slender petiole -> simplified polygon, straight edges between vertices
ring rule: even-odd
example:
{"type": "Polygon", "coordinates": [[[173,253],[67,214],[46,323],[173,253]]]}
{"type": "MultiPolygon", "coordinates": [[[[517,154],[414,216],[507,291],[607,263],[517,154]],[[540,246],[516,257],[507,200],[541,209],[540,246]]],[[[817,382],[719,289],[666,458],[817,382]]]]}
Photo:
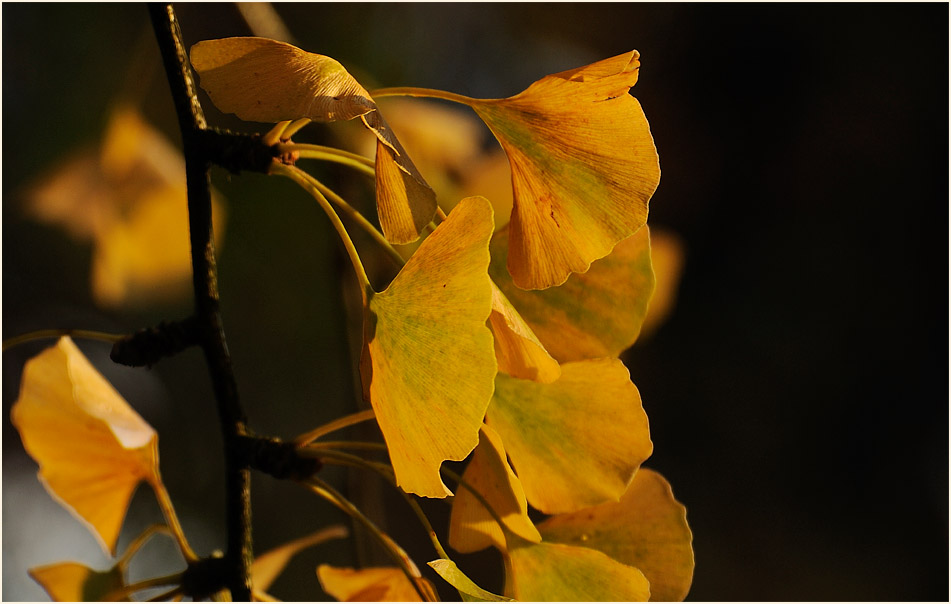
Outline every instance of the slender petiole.
{"type": "Polygon", "coordinates": [[[403,572],[423,601],[430,601],[427,596],[417,583],[418,570],[414,571],[410,566],[408,556],[403,552],[399,551],[398,546],[387,536],[351,502],[327,483],[315,476],[311,476],[303,484],[322,497],[362,524],[379,542],[403,572]]]}
{"type": "Polygon", "coordinates": [[[25,333],[8,339],[3,341],[2,346],[3,351],[24,343],[41,339],[56,338],[63,336],[68,336],[76,338],[95,340],[111,343],[118,341],[126,337],[126,334],[115,334],[91,330],[77,329],[45,329],[25,333]]]}
{"type": "Polygon", "coordinates": [[[149,588],[177,584],[179,590],[183,579],[183,572],[173,574],[149,579],[123,586],[107,594],[105,600],[108,601],[118,601],[125,598],[128,598],[130,594],[149,588]]]}
{"type": "Polygon", "coordinates": [[[511,534],[511,530],[506,526],[499,515],[481,493],[480,493],[457,473],[441,467],[440,471],[454,481],[461,487],[469,491],[494,519],[506,535],[511,534]]]}
{"type": "Polygon", "coordinates": [[[318,145],[301,143],[278,143],[277,150],[283,153],[297,152],[301,158],[314,159],[335,162],[358,170],[371,177],[375,177],[375,161],[361,155],[330,147],[318,145]]]}
{"type": "Polygon", "coordinates": [[[372,290],[364,267],[357,251],[344,225],[326,197],[312,184],[302,174],[300,170],[293,169],[282,164],[274,163],[271,168],[273,173],[289,177],[303,187],[315,198],[330,220],[338,234],[347,252],[361,288],[364,305],[366,305],[372,290]]]}
{"type": "Polygon", "coordinates": [[[371,91],[371,96],[375,98],[380,98],[390,96],[406,96],[442,99],[470,106],[481,103],[480,100],[451,92],[434,89],[414,87],[389,87],[371,91]]]}
{"type": "Polygon", "coordinates": [[[361,422],[374,419],[375,415],[373,410],[369,409],[348,415],[337,419],[321,426],[311,431],[298,436],[294,441],[295,447],[302,447],[325,435],[361,422]]]}
{"type": "Polygon", "coordinates": [[[284,131],[281,139],[286,141],[312,121],[308,118],[300,118],[290,123],[284,131]]]}
{"type": "Polygon", "coordinates": [[[155,493],[159,506],[162,511],[171,532],[179,546],[182,553],[186,560],[190,563],[198,560],[199,558],[188,543],[167,491],[162,481],[159,479],[154,481],[149,481],[155,493]]]}
{"type": "Polygon", "coordinates": [[[269,131],[262,137],[262,142],[269,147],[274,145],[281,141],[287,128],[291,123],[290,119],[279,122],[269,131]]]}
{"type": "Polygon", "coordinates": [[[163,533],[173,537],[171,530],[168,526],[156,524],[149,527],[134,540],[128,547],[117,563],[120,569],[124,570],[128,565],[132,558],[143,545],[153,536],[158,533],[163,533]]]}

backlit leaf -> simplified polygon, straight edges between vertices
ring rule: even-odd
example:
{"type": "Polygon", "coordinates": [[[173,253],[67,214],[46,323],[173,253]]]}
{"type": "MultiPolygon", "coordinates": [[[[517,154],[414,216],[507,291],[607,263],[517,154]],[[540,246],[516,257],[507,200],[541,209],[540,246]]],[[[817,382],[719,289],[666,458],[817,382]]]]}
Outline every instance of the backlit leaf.
{"type": "Polygon", "coordinates": [[[485,422],[499,433],[530,504],[548,514],[563,513],[606,502],[619,500],[639,466],[652,452],[648,423],[637,389],[631,381],[626,367],[617,359],[599,359],[563,364],[561,377],[556,382],[545,384],[498,375],[495,394],[485,422]]]}
{"type": "MultiPolygon", "coordinates": [[[[529,517],[524,491],[507,461],[500,436],[491,428],[483,424],[479,443],[463,475],[464,481],[483,496],[506,525],[507,529],[531,542],[539,542],[541,537],[529,517]]],[[[500,549],[505,549],[505,536],[496,521],[479,500],[466,488],[460,486],[453,500],[448,539],[451,547],[462,553],[470,553],[493,545],[500,549]]]]}
{"type": "Polygon", "coordinates": [[[256,557],[250,569],[254,588],[262,591],[267,590],[285,568],[295,554],[306,548],[333,539],[345,538],[349,533],[344,526],[335,525],[318,531],[309,535],[292,541],[264,553],[256,557]]]}
{"type": "MultiPolygon", "coordinates": [[[[422,601],[416,590],[401,569],[394,567],[378,567],[361,569],[339,568],[324,564],[318,567],[317,573],[321,586],[326,593],[339,601],[365,602],[378,601],[422,601]]],[[[426,579],[418,578],[429,592],[435,593],[435,589],[426,579]]]]}
{"type": "Polygon", "coordinates": [[[95,601],[105,601],[110,593],[123,588],[125,584],[120,568],[116,566],[105,571],[98,571],[75,562],[63,562],[29,569],[29,574],[47,593],[53,601],[62,602],[95,601]]]}
{"type": "Polygon", "coordinates": [[[594,262],[586,273],[572,274],[564,284],[544,290],[522,290],[514,284],[506,269],[509,228],[494,234],[490,248],[492,256],[490,275],[532,329],[549,353],[562,362],[596,358],[615,357],[632,345],[639,335],[654,289],[654,274],[652,268],[650,234],[646,225],[617,245],[611,254],[594,262]]]}
{"type": "Polygon", "coordinates": [[[683,601],[692,581],[694,562],[692,535],[687,523],[685,507],[674,499],[670,486],[662,476],[646,468],[640,468],[620,502],[604,504],[569,514],[553,516],[538,526],[545,540],[573,545],[580,545],[601,551],[618,561],[639,568],[650,582],[652,601],[683,601]]]}
{"type": "Polygon", "coordinates": [[[19,397],[11,411],[11,420],[18,430],[26,450],[39,464],[39,478],[51,495],[68,510],[87,523],[105,550],[114,555],[117,538],[133,492],[142,480],[159,485],[157,434],[124,400],[83,355],[69,337],[62,337],[57,344],[25,363],[19,397]]]}
{"type": "Polygon", "coordinates": [[[572,272],[585,272],[593,261],[608,255],[617,243],[631,235],[647,221],[648,202],[660,179],[658,156],[641,105],[627,93],[637,80],[640,55],[633,51],[588,66],[547,76],[512,98],[472,101],[471,106],[489,126],[509,157],[515,201],[510,226],[510,248],[508,267],[517,286],[527,289],[542,289],[563,283],[572,272]]]}
{"type": "Polygon", "coordinates": [[[462,572],[452,560],[443,559],[439,559],[427,563],[436,573],[459,591],[462,596],[464,601],[480,601],[489,602],[512,601],[511,599],[491,593],[481,588],[462,572]]]}
{"type": "Polygon", "coordinates": [[[672,232],[655,229],[651,231],[651,262],[654,270],[656,281],[655,291],[642,326],[642,335],[647,336],[664,323],[674,307],[686,255],[685,245],[681,238],[672,232]]]}
{"type": "Polygon", "coordinates": [[[494,337],[496,357],[500,371],[515,377],[549,383],[557,379],[561,371],[558,362],[550,355],[529,326],[498,287],[492,283],[493,303],[490,324],[494,337]]]}
{"type": "Polygon", "coordinates": [[[510,543],[506,554],[508,558],[505,594],[520,601],[572,601],[576,602],[603,601],[625,602],[630,601],[647,601],[651,595],[648,581],[639,570],[616,561],[601,552],[589,548],[543,542],[534,544],[528,542],[510,543]]]}
{"type": "Polygon", "coordinates": [[[488,273],[488,243],[493,226],[491,205],[483,198],[474,197],[463,200],[424,242],[385,291],[371,295],[365,319],[365,353],[361,367],[365,386],[388,448],[398,484],[406,491],[429,497],[444,497],[451,494],[438,475],[442,461],[464,459],[478,443],[478,433],[494,387],[493,380],[497,370],[492,334],[485,324],[491,311],[492,295],[488,273]]]}

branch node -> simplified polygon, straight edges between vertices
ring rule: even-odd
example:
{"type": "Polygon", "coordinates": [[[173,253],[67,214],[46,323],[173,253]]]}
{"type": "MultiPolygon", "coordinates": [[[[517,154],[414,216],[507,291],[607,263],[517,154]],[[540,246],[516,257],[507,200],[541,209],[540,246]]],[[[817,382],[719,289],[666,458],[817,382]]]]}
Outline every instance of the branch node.
{"type": "Polygon", "coordinates": [[[284,442],[277,438],[271,438],[251,436],[241,436],[236,443],[237,451],[236,456],[243,461],[246,466],[280,479],[295,480],[302,480],[311,476],[320,470],[323,463],[318,459],[300,456],[297,448],[293,442],[284,442]]]}
{"type": "Polygon", "coordinates": [[[199,333],[197,321],[193,316],[180,321],[163,321],[156,326],[141,329],[130,335],[114,343],[110,356],[114,362],[131,367],[151,366],[164,357],[172,356],[191,346],[199,344],[199,333]]]}
{"type": "Polygon", "coordinates": [[[228,568],[226,560],[221,552],[215,550],[210,557],[200,559],[189,564],[182,576],[182,588],[185,595],[190,597],[195,601],[210,599],[214,594],[227,587],[227,578],[228,568]]]}

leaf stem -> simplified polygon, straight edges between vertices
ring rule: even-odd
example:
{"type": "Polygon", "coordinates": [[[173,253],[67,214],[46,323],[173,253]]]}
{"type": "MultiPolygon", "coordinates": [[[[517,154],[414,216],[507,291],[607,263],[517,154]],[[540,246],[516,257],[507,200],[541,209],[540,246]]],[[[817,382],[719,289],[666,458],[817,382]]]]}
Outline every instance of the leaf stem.
{"type": "Polygon", "coordinates": [[[339,163],[356,169],[371,177],[375,177],[375,162],[371,159],[358,154],[331,147],[319,145],[302,143],[278,143],[277,150],[282,153],[298,152],[301,158],[317,159],[339,163]]]}
{"type": "Polygon", "coordinates": [[[46,329],[29,332],[4,340],[2,344],[2,350],[5,351],[10,348],[32,341],[51,338],[57,338],[63,336],[67,336],[84,339],[96,340],[109,343],[114,343],[124,338],[125,334],[115,334],[91,330],[64,328],[66,329],[46,329]]]}
{"type": "Polygon", "coordinates": [[[107,601],[116,601],[127,597],[131,594],[145,589],[167,585],[178,584],[178,589],[181,589],[181,585],[184,575],[183,571],[169,575],[148,579],[127,585],[108,593],[105,599],[107,601]]]}
{"type": "Polygon", "coordinates": [[[336,212],[321,191],[302,175],[302,171],[276,163],[272,168],[272,172],[292,179],[306,190],[315,198],[330,220],[338,234],[347,252],[359,283],[365,306],[372,289],[364,267],[357,251],[345,227],[336,212]]]}
{"type": "Polygon", "coordinates": [[[270,147],[280,142],[281,138],[284,136],[284,132],[291,123],[290,119],[278,122],[278,123],[262,137],[263,144],[270,147]]]}
{"type": "Polygon", "coordinates": [[[441,472],[471,493],[486,510],[498,524],[505,535],[512,534],[512,531],[504,524],[503,520],[481,493],[480,493],[458,474],[445,468],[441,468],[441,472]]]}
{"type": "Polygon", "coordinates": [[[145,543],[153,536],[158,533],[172,534],[170,529],[167,525],[155,524],[150,526],[131,543],[116,564],[121,570],[125,570],[132,558],[145,543]]]}
{"type": "Polygon", "coordinates": [[[398,546],[353,504],[331,486],[317,477],[313,476],[303,483],[307,487],[326,500],[362,524],[370,531],[400,568],[423,601],[430,601],[427,596],[417,583],[416,579],[419,574],[418,569],[411,568],[409,559],[405,552],[398,551],[398,546]]]}
{"type": "Polygon", "coordinates": [[[191,563],[200,559],[188,543],[164,483],[160,479],[156,481],[149,481],[154,491],[160,508],[165,518],[169,528],[187,562],[191,563]]]}
{"type": "Polygon", "coordinates": [[[302,447],[308,445],[317,439],[325,435],[361,422],[370,420],[375,418],[375,414],[372,409],[368,409],[339,418],[321,426],[311,431],[298,436],[293,442],[296,447],[302,447]]]}
{"type": "Polygon", "coordinates": [[[284,131],[282,138],[282,140],[287,140],[289,139],[300,130],[311,122],[311,118],[300,118],[290,123],[284,131]]]}
{"type": "Polygon", "coordinates": [[[451,92],[434,89],[415,87],[388,87],[371,91],[371,97],[376,98],[380,98],[390,96],[404,96],[434,98],[450,101],[466,105],[470,107],[480,103],[480,100],[451,92]]]}

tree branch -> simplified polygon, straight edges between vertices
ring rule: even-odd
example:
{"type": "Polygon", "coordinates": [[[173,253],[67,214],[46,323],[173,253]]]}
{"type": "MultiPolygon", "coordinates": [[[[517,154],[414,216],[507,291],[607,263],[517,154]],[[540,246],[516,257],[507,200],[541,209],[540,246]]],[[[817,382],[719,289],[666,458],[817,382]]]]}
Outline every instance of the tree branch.
{"type": "Polygon", "coordinates": [[[195,307],[199,341],[204,353],[212,381],[225,448],[226,485],[227,552],[223,564],[224,581],[235,601],[251,601],[250,567],[252,560],[250,493],[250,471],[241,461],[239,440],[247,434],[246,417],[241,407],[220,314],[212,219],[208,156],[206,152],[207,124],[197,96],[194,80],[174,10],[170,4],[149,4],[149,10],[175,106],[181,131],[185,158],[195,307]]]}

